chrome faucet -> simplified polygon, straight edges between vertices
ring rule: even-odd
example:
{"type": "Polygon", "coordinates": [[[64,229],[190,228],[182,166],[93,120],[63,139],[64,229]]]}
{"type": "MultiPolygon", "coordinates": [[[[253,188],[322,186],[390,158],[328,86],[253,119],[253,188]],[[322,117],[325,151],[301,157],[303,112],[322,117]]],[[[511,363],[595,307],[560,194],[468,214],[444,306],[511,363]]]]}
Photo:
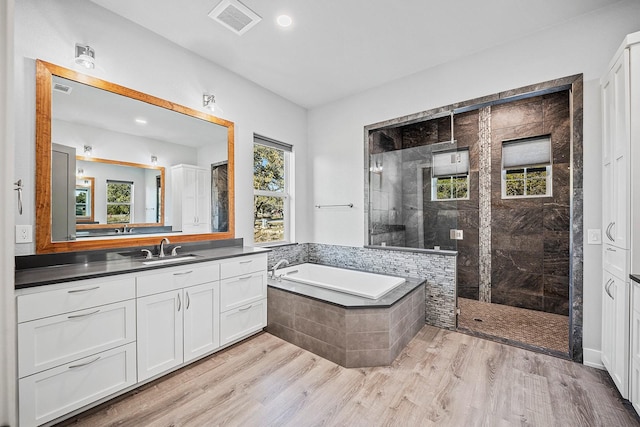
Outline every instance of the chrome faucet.
{"type": "Polygon", "coordinates": [[[282,259],[276,263],[273,267],[271,272],[271,276],[272,278],[276,278],[276,271],[282,264],[289,265],[289,263],[286,259],[282,259]]]}
{"type": "Polygon", "coordinates": [[[160,245],[159,254],[159,258],[164,258],[165,256],[164,249],[164,245],[165,243],[169,244],[170,242],[168,238],[166,237],[161,240],[160,245]]]}

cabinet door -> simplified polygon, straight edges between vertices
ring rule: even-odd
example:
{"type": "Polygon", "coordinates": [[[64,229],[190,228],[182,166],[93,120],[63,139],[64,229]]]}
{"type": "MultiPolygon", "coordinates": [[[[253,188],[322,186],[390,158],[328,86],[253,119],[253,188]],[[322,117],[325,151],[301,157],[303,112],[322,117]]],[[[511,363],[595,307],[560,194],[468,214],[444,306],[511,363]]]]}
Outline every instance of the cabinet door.
{"type": "Polygon", "coordinates": [[[267,316],[266,298],[248,305],[227,311],[221,314],[220,320],[221,338],[221,344],[224,345],[248,336],[253,333],[260,330],[266,326],[267,316]]]}
{"type": "Polygon", "coordinates": [[[608,76],[608,89],[605,100],[607,116],[605,117],[607,133],[604,138],[609,139],[607,148],[612,164],[609,174],[611,187],[604,191],[610,191],[610,222],[604,226],[608,228],[610,243],[620,248],[629,249],[628,224],[629,198],[630,124],[629,66],[629,51],[625,50],[611,70],[608,76]]]}
{"type": "Polygon", "coordinates": [[[631,281],[632,287],[632,311],[631,338],[631,367],[630,390],[629,399],[637,412],[640,413],[640,284],[631,281]]]}
{"type": "Polygon", "coordinates": [[[183,224],[197,224],[197,217],[198,213],[197,208],[198,185],[197,176],[197,170],[192,168],[184,168],[183,172],[184,174],[184,187],[182,191],[183,207],[182,205],[183,215],[183,224]]]}
{"type": "Polygon", "coordinates": [[[107,396],[111,395],[136,383],[136,350],[134,342],[126,345],[103,352],[20,379],[19,384],[19,396],[20,426],[25,427],[36,426],[45,423],[107,396]]]}
{"type": "Polygon", "coordinates": [[[615,315],[614,294],[612,294],[609,287],[611,286],[613,280],[612,276],[608,271],[604,271],[603,277],[602,296],[602,329],[601,358],[604,366],[610,373],[613,372],[613,355],[615,343],[615,315]]]}
{"type": "Polygon", "coordinates": [[[144,380],[181,364],[183,360],[183,308],[184,304],[182,290],[179,290],[137,298],[137,338],[138,360],[138,381],[144,380]]]}
{"type": "Polygon", "coordinates": [[[630,322],[629,307],[629,283],[605,271],[605,281],[603,291],[603,301],[602,360],[623,398],[628,398],[629,350],[629,326],[630,322]]]}
{"type": "Polygon", "coordinates": [[[102,306],[18,324],[19,378],[84,357],[131,342],[135,341],[135,304],[133,300],[102,306]]]}
{"type": "Polygon", "coordinates": [[[191,287],[184,289],[184,361],[187,362],[216,349],[220,346],[219,331],[219,282],[212,282],[196,286],[191,287]]]}
{"type": "Polygon", "coordinates": [[[210,186],[209,179],[209,174],[207,170],[199,169],[195,171],[196,175],[196,192],[195,196],[196,214],[196,224],[205,226],[210,223],[210,194],[209,190],[210,186]]]}

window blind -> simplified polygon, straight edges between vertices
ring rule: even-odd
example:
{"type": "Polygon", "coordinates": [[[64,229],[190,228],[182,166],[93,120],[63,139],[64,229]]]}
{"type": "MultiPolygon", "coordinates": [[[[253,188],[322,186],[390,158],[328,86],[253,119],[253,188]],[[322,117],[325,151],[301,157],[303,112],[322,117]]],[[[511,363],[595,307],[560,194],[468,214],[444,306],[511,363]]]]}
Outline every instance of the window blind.
{"type": "Polygon", "coordinates": [[[439,152],[433,153],[432,174],[433,177],[448,176],[465,174],[469,174],[469,152],[466,148],[466,150],[439,152]]]}
{"type": "Polygon", "coordinates": [[[274,148],[288,152],[292,152],[293,146],[289,144],[285,143],[266,137],[254,133],[254,143],[274,148]]]}
{"type": "Polygon", "coordinates": [[[535,166],[536,165],[546,165],[551,163],[551,142],[549,136],[544,136],[519,140],[515,141],[503,142],[502,151],[503,169],[511,168],[535,166]]]}

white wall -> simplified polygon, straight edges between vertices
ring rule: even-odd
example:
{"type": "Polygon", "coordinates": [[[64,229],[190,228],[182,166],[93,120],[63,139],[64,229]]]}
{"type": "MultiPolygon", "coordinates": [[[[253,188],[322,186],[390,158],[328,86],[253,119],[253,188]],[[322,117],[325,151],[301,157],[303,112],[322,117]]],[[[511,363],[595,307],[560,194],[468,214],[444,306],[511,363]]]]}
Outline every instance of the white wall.
{"type": "MultiPolygon", "coordinates": [[[[370,124],[515,88],[580,73],[584,73],[585,87],[584,99],[585,109],[584,131],[585,165],[585,202],[584,217],[585,229],[601,227],[600,141],[601,129],[599,115],[600,99],[598,81],[625,35],[640,29],[640,2],[629,0],[521,39],[507,41],[502,45],[442,66],[436,67],[309,111],[308,120],[310,171],[312,178],[312,204],[356,203],[353,210],[313,210],[313,242],[360,246],[365,242],[363,195],[364,181],[364,126],[370,124]]],[[[600,350],[600,303],[601,255],[599,246],[585,246],[584,302],[584,348],[600,350]]]]}
{"type": "Polygon", "coordinates": [[[16,405],[16,338],[14,292],[14,249],[11,243],[14,239],[14,216],[16,195],[13,189],[14,175],[13,155],[14,125],[13,54],[13,26],[14,0],[0,0],[0,204],[8,208],[0,209],[0,241],[5,242],[0,248],[0,425],[17,426],[16,405]]]}
{"type": "MultiPolygon", "coordinates": [[[[251,244],[253,239],[252,148],[254,132],[294,145],[299,160],[303,165],[307,155],[306,136],[307,127],[306,110],[110,12],[90,2],[81,0],[21,0],[15,7],[15,89],[20,95],[16,103],[16,133],[15,156],[16,176],[25,182],[25,215],[15,217],[16,224],[34,224],[35,181],[34,133],[35,113],[35,59],[40,59],[69,68],[74,68],[73,59],[75,42],[88,43],[95,49],[97,66],[91,73],[97,77],[195,109],[202,110],[202,93],[215,93],[216,100],[226,110],[223,118],[235,122],[235,188],[236,236],[244,238],[246,244],[251,244]]],[[[310,241],[307,223],[303,217],[296,225],[298,241],[310,241]]],[[[297,187],[304,190],[309,186],[303,166],[296,175],[297,187]]],[[[34,253],[35,244],[16,244],[17,255],[34,253]]],[[[306,191],[299,191],[297,201],[301,207],[307,204],[306,191]]],[[[162,153],[156,153],[160,160],[162,153]]]]}

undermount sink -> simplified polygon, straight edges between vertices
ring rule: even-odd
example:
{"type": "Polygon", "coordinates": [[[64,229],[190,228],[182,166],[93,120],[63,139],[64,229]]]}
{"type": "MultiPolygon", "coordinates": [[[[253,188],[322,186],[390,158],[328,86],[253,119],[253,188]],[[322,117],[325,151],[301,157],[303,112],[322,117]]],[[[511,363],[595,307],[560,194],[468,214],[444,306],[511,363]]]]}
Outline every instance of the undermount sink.
{"type": "Polygon", "coordinates": [[[172,256],[150,260],[144,260],[142,263],[145,265],[150,265],[170,263],[190,260],[198,258],[196,255],[180,255],[178,256],[172,256]]]}

